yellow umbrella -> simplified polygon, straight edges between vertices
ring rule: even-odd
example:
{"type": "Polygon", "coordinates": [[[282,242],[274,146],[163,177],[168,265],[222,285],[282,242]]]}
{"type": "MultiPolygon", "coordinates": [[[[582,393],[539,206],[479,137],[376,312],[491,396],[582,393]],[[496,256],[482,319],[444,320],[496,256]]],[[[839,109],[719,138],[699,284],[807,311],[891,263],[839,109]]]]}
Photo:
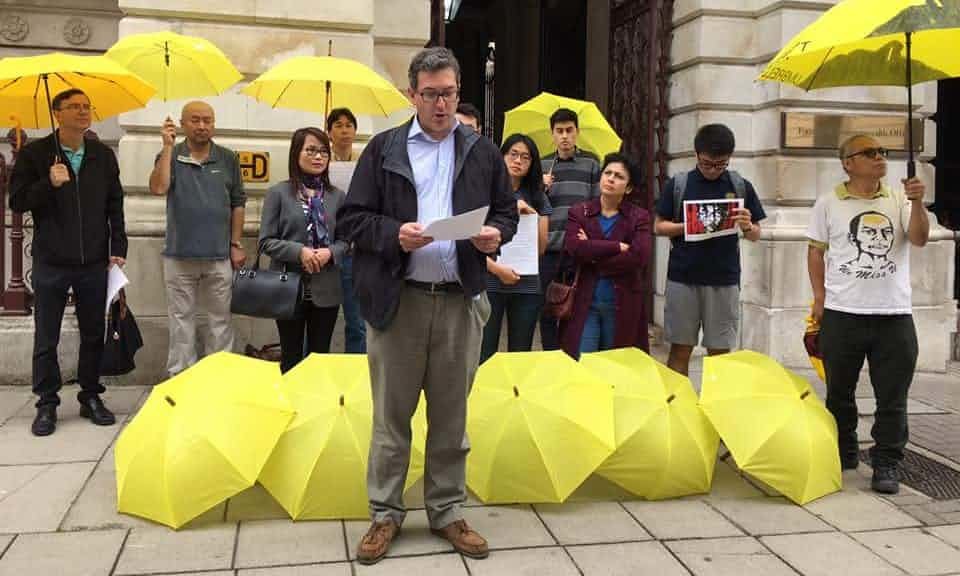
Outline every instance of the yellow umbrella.
{"type": "Polygon", "coordinates": [[[85,92],[94,108],[91,115],[96,122],[118,114],[145,106],[155,91],[148,83],[116,62],[103,56],[81,56],[58,53],[51,53],[46,55],[26,57],[11,57],[0,60],[0,105],[4,106],[0,123],[13,126],[19,118],[24,128],[40,128],[53,127],[54,121],[50,105],[51,97],[67,89],[77,88],[85,92]]]}
{"type": "MultiPolygon", "coordinates": [[[[368,518],[368,503],[366,479],[368,455],[372,429],[372,399],[367,358],[363,355],[312,354],[284,375],[281,387],[297,414],[280,439],[260,475],[259,481],[282,506],[294,520],[317,519],[368,518]]],[[[423,475],[426,420],[422,397],[413,421],[413,448],[406,483],[407,489],[423,475]]]]}
{"type": "Polygon", "coordinates": [[[591,152],[601,159],[607,154],[620,150],[622,141],[594,103],[556,95],[545,92],[506,112],[503,133],[504,140],[514,133],[522,133],[533,139],[544,157],[556,149],[552,137],[549,120],[552,114],[560,108],[569,108],[578,114],[579,133],[577,144],[579,148],[591,152]]]}
{"type": "Polygon", "coordinates": [[[613,386],[617,450],[600,465],[596,473],[640,497],[655,500],[708,492],[711,486],[720,438],[698,406],[697,396],[688,378],[666,367],[639,349],[626,348],[582,355],[580,362],[587,369],[613,386]]]}
{"type": "Polygon", "coordinates": [[[741,469],[777,490],[799,505],[841,489],[841,477],[836,422],[808,382],[763,354],[746,350],[705,358],[700,405],[741,469]]]}
{"type": "MultiPolygon", "coordinates": [[[[960,58],[956,58],[956,47],[960,45],[960,4],[955,0],[844,0],[833,7],[789,41],[773,59],[761,74],[760,79],[792,84],[807,90],[829,87],[871,85],[907,86],[908,95],[908,119],[912,119],[912,84],[960,76],[960,58]]],[[[909,177],[914,175],[912,120],[908,123],[909,177]]]]}
{"type": "Polygon", "coordinates": [[[118,511],[150,519],[176,529],[202,513],[254,484],[263,466],[293,414],[279,387],[280,375],[277,364],[222,352],[207,357],[188,369],[154,388],[145,404],[119,437],[115,449],[118,511]]]}
{"type": "Polygon", "coordinates": [[[243,78],[240,73],[217,46],[203,38],[182,35],[168,31],[152,33],[136,34],[119,39],[104,55],[123,65],[147,81],[157,89],[157,96],[164,101],[175,99],[219,95],[243,78]]]}
{"type": "Polygon", "coordinates": [[[469,401],[468,430],[472,447],[467,462],[467,483],[478,498],[488,503],[531,502],[562,502],[614,451],[613,394],[611,387],[561,351],[545,352],[499,353],[480,366],[469,401]]]}
{"type": "Polygon", "coordinates": [[[328,114],[327,107],[347,107],[357,114],[376,114],[386,116],[393,112],[409,107],[411,102],[395,86],[368,67],[356,61],[328,56],[300,56],[283,61],[258,77],[240,92],[250,96],[275,108],[287,108],[328,114]]]}

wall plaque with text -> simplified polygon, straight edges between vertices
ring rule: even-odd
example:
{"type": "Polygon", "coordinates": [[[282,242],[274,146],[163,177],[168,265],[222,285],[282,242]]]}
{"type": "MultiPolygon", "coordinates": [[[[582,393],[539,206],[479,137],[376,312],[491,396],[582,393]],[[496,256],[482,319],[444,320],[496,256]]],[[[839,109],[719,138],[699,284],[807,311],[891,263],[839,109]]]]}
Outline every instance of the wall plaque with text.
{"type": "Polygon", "coordinates": [[[269,170],[269,152],[238,151],[238,155],[242,178],[243,182],[268,182],[270,173],[269,170]]]}
{"type": "MultiPolygon", "coordinates": [[[[898,115],[856,115],[790,112],[784,112],[782,116],[782,144],[784,148],[811,149],[838,149],[841,143],[854,134],[866,134],[876,139],[880,145],[890,150],[907,151],[907,117],[898,115]]],[[[914,151],[923,151],[923,121],[919,118],[913,118],[914,151]]]]}

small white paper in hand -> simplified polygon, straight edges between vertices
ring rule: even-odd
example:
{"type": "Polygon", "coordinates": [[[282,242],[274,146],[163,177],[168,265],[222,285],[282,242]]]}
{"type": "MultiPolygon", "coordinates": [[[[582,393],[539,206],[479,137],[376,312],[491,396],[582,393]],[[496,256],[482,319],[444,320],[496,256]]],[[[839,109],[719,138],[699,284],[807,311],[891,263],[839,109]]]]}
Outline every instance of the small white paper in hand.
{"type": "Polygon", "coordinates": [[[432,238],[437,241],[463,240],[468,239],[480,233],[487,216],[489,205],[451,217],[435,220],[429,223],[423,231],[422,235],[432,238]]]}
{"type": "Polygon", "coordinates": [[[111,264],[108,274],[108,281],[105,314],[109,314],[109,310],[112,303],[117,297],[122,288],[129,284],[129,280],[123,271],[122,268],[115,264],[111,264]]]}

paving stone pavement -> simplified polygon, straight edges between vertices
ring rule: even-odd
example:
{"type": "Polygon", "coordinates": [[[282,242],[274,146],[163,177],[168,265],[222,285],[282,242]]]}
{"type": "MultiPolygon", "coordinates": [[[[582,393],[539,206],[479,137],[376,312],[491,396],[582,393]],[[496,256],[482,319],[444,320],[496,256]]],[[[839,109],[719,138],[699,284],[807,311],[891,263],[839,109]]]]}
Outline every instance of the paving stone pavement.
{"type": "MultiPolygon", "coordinates": [[[[429,534],[418,483],[408,494],[409,513],[403,532],[384,561],[370,568],[354,562],[356,543],[368,526],[364,521],[292,522],[261,486],[255,486],[176,531],[116,512],[116,486],[113,446],[121,429],[146,399],[148,388],[114,386],[105,398],[120,416],[118,425],[98,429],[78,417],[72,390],[64,391],[58,430],[51,438],[35,438],[28,433],[34,403],[27,388],[0,386],[0,576],[91,576],[180,575],[229,576],[506,575],[809,576],[960,575],[960,500],[938,501],[905,487],[898,496],[882,497],[869,490],[869,467],[843,473],[844,490],[803,506],[794,505],[765,486],[741,474],[731,459],[718,461],[713,488],[709,494],[657,502],[635,501],[619,487],[593,476],[564,504],[484,506],[472,498],[464,509],[466,520],[490,540],[491,557],[478,561],[457,555],[447,542],[429,534]]],[[[910,395],[912,447],[960,470],[960,442],[953,435],[960,427],[960,392],[950,375],[919,375],[910,395]]],[[[873,409],[867,380],[860,388],[861,440],[867,446],[873,409]]],[[[692,372],[695,385],[699,377],[699,362],[692,372]]]]}

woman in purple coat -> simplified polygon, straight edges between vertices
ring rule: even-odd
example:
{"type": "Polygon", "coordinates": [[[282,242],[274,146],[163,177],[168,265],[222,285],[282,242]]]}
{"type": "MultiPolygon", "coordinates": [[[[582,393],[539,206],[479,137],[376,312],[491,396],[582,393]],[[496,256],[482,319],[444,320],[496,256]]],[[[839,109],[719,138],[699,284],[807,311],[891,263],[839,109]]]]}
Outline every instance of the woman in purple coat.
{"type": "Polygon", "coordinates": [[[559,325],[563,351],[575,358],[584,352],[634,346],[648,351],[647,321],[645,312],[647,267],[651,251],[651,229],[648,211],[625,199],[632,191],[640,173],[628,157],[618,153],[606,155],[601,172],[599,197],[573,206],[569,209],[564,246],[566,252],[579,268],[579,280],[574,296],[573,315],[559,325]]]}

